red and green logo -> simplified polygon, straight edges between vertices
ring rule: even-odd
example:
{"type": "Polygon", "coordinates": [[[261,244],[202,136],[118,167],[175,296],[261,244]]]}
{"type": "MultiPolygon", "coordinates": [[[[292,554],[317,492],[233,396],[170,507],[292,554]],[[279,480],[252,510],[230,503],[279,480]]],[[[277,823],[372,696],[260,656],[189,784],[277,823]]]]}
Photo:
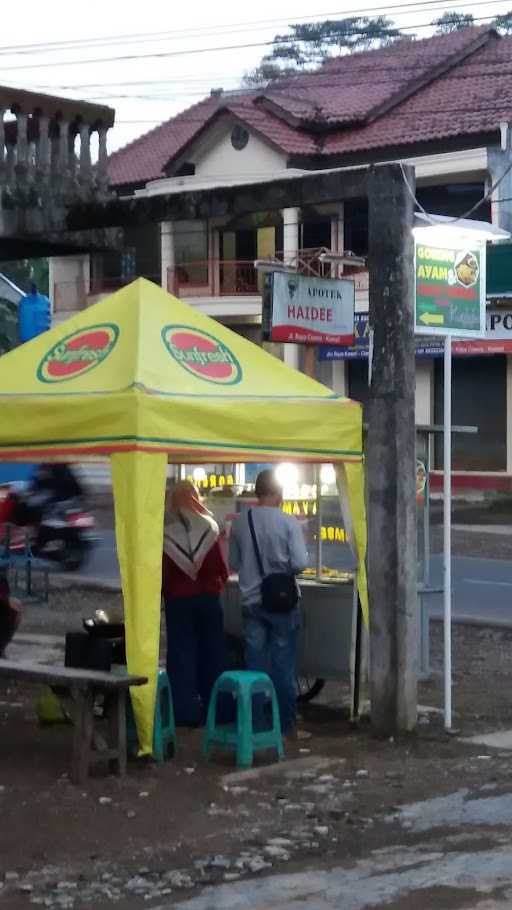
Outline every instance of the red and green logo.
{"type": "Polygon", "coordinates": [[[233,353],[224,343],[214,336],[201,330],[181,325],[170,325],[162,328],[162,339],[169,353],[183,368],[197,377],[209,382],[222,385],[233,385],[239,383],[242,377],[242,370],[239,362],[233,353]]]}
{"type": "Polygon", "coordinates": [[[117,325],[108,323],[91,326],[77,331],[61,340],[49,350],[40,362],[37,372],[38,379],[44,382],[62,382],[84,374],[97,366],[106,359],[116,344],[119,334],[119,329],[117,325]]]}

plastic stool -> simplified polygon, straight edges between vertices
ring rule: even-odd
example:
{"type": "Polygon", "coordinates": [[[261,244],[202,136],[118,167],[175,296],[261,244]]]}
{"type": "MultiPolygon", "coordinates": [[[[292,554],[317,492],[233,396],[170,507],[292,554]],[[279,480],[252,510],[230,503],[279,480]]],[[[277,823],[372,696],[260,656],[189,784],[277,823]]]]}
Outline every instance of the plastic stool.
{"type": "MultiPolygon", "coordinates": [[[[159,670],[157,677],[157,684],[153,739],[153,756],[157,762],[162,763],[168,758],[173,757],[176,747],[176,732],[171,687],[166,670],[159,670]]],[[[130,700],[127,702],[127,742],[129,747],[138,747],[138,741],[135,720],[130,700]]]]}
{"type": "Polygon", "coordinates": [[[269,676],[263,672],[229,671],[223,673],[215,683],[210,700],[202,752],[204,757],[208,758],[212,744],[236,748],[236,762],[238,767],[247,768],[252,766],[254,751],[270,748],[276,748],[280,760],[284,758],[284,752],[281,733],[279,711],[274,686],[269,676]],[[272,728],[262,732],[254,732],[253,724],[252,697],[258,694],[270,696],[272,708],[272,728]],[[237,704],[236,724],[231,725],[218,725],[216,721],[217,699],[220,694],[229,692],[236,698],[237,704]]]}

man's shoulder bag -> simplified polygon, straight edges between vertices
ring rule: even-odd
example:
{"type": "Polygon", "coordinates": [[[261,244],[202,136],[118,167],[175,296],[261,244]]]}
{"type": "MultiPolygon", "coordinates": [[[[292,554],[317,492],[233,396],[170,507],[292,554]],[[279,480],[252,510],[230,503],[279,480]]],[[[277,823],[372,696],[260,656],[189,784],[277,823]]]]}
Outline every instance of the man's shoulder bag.
{"type": "Polygon", "coordinates": [[[262,581],[261,586],[262,608],[273,613],[287,613],[292,611],[297,605],[299,598],[298,586],[294,575],[288,572],[282,572],[265,574],[255,530],[254,525],[252,510],[248,511],[248,521],[255,554],[262,581]]]}

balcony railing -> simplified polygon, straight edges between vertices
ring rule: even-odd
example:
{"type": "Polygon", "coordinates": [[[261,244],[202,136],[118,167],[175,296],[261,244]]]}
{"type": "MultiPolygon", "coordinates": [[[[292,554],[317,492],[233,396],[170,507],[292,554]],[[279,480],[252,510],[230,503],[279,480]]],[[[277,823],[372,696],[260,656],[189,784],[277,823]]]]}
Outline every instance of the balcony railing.
{"type": "Polygon", "coordinates": [[[254,260],[211,260],[184,263],[168,270],[167,286],[169,291],[177,296],[188,297],[248,295],[253,296],[261,293],[261,283],[254,265],[254,260]]]}
{"type": "MultiPolygon", "coordinates": [[[[239,297],[254,297],[262,294],[263,274],[255,269],[253,260],[229,260],[211,259],[200,261],[188,262],[167,270],[167,290],[178,297],[184,298],[239,297]]],[[[70,312],[82,309],[99,296],[115,292],[133,281],[136,275],[104,276],[99,275],[92,278],[89,288],[83,279],[54,283],[54,312],[70,312]]],[[[316,249],[300,250],[295,258],[289,261],[290,267],[303,274],[315,277],[336,277],[340,271],[338,266],[322,262],[319,257],[322,250],[316,249]]],[[[161,275],[145,274],[145,277],[157,284],[161,283],[161,275]]],[[[284,255],[276,254],[276,260],[282,261],[284,255]]]]}
{"type": "MultiPolygon", "coordinates": [[[[186,262],[168,270],[167,287],[170,292],[180,297],[254,296],[262,293],[263,276],[254,268],[254,260],[233,260],[211,259],[202,261],[186,262]]],[[[338,267],[322,262],[319,257],[324,248],[302,249],[293,257],[288,257],[290,267],[305,275],[316,277],[336,277],[338,267]]],[[[284,253],[275,253],[276,261],[283,261],[284,253]]]]}

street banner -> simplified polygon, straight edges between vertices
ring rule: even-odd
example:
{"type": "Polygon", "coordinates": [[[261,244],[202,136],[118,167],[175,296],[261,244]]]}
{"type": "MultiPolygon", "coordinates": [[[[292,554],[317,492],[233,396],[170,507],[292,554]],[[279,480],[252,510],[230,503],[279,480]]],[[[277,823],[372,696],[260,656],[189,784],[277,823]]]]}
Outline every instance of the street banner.
{"type": "Polygon", "coordinates": [[[273,285],[270,341],[313,344],[348,345],[354,340],[354,307],[355,293],[353,280],[345,279],[327,279],[277,272],[273,276],[273,285]]]}
{"type": "Polygon", "coordinates": [[[459,244],[430,246],[416,241],[415,248],[415,333],[443,336],[451,335],[463,338],[482,337],[485,333],[485,315],[486,293],[485,268],[486,261],[485,246],[473,242],[471,246],[459,244]]]}
{"type": "MultiPolygon", "coordinates": [[[[453,356],[480,356],[512,353],[512,307],[493,308],[487,308],[485,338],[477,340],[473,339],[454,341],[452,347],[453,356]]],[[[369,325],[367,312],[355,312],[354,317],[354,342],[347,346],[333,346],[323,345],[319,347],[318,360],[323,361],[367,359],[369,350],[369,325]]],[[[415,339],[415,353],[417,358],[434,358],[443,356],[443,340],[440,338],[417,335],[415,339]]]]}

